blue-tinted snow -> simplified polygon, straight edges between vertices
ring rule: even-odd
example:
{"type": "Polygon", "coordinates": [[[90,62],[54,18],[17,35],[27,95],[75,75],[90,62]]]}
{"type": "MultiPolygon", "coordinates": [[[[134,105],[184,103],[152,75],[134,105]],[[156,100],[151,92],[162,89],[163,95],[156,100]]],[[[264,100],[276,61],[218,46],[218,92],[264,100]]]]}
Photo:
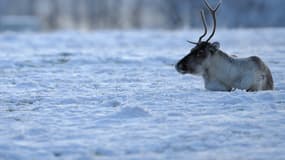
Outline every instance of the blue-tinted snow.
{"type": "Polygon", "coordinates": [[[202,79],[194,76],[184,76],[177,73],[173,65],[189,51],[192,46],[184,42],[188,39],[195,40],[202,31],[178,31],[174,32],[158,31],[101,32],[93,33],[63,32],[48,34],[20,33],[2,33],[0,37],[0,159],[97,159],[212,159],[285,159],[285,29],[218,30],[215,39],[220,41],[222,49],[227,52],[242,57],[253,55],[260,56],[271,68],[275,81],[276,91],[249,93],[238,90],[234,92],[211,92],[204,89],[202,79]]]}

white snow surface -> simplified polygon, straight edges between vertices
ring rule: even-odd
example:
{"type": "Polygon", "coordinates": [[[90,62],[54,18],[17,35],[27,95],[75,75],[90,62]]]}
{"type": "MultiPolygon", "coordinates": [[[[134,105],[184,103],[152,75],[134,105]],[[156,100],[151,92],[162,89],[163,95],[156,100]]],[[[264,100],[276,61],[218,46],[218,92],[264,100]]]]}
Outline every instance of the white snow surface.
{"type": "Polygon", "coordinates": [[[222,50],[228,53],[243,57],[254,55],[261,57],[271,69],[275,83],[275,90],[250,93],[239,90],[232,92],[212,92],[204,89],[202,77],[187,75],[181,75],[175,71],[174,64],[189,52],[192,46],[185,41],[198,39],[202,31],[198,30],[188,31],[102,31],[90,33],[67,31],[52,33],[0,33],[0,160],[52,160],[63,159],[90,160],[95,159],[152,160],[171,159],[175,160],[204,159],[234,160],[247,159],[274,160],[285,158],[285,29],[252,29],[218,30],[214,39],[220,41],[222,50]]]}

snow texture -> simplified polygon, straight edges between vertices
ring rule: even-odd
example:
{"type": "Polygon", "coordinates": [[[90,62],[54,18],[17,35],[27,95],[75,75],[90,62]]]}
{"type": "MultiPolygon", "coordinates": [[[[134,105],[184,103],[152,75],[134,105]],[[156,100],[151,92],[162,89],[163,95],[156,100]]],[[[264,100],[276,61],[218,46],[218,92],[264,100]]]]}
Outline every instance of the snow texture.
{"type": "Polygon", "coordinates": [[[23,160],[40,159],[51,160],[62,159],[66,160],[73,159],[79,160],[104,159],[144,160],[177,159],[181,160],[198,159],[229,159],[233,160],[248,159],[272,160],[285,159],[285,29],[252,29],[240,30],[218,30],[215,39],[220,41],[222,50],[243,57],[254,55],[261,57],[272,70],[276,89],[272,91],[249,93],[239,90],[232,92],[211,92],[204,89],[202,78],[189,75],[184,76],[177,73],[174,68],[174,64],[180,59],[185,56],[192,46],[186,43],[186,39],[195,40],[201,34],[202,30],[167,32],[169,31],[130,31],[126,32],[112,31],[104,31],[93,33],[68,32],[46,33],[5,33],[0,35],[0,159],[11,160],[23,160]]]}

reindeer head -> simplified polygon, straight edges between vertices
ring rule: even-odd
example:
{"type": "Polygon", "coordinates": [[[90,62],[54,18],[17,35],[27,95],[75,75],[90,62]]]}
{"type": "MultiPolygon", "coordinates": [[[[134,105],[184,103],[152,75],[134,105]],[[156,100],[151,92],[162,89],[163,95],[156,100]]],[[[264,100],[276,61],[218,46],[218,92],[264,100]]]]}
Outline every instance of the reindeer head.
{"type": "Polygon", "coordinates": [[[219,48],[219,43],[217,42],[211,43],[209,42],[214,35],[215,34],[216,26],[216,12],[222,3],[220,1],[215,8],[210,7],[209,3],[205,0],[204,1],[211,14],[213,18],[213,29],[212,33],[206,41],[201,40],[207,35],[207,27],[205,15],[203,10],[200,12],[204,28],[204,34],[200,36],[199,40],[198,42],[194,42],[188,41],[190,43],[196,45],[195,47],[191,49],[190,53],[177,63],[175,67],[178,72],[184,74],[188,73],[192,74],[196,74],[200,75],[204,73],[205,68],[209,63],[209,59],[219,48]]]}

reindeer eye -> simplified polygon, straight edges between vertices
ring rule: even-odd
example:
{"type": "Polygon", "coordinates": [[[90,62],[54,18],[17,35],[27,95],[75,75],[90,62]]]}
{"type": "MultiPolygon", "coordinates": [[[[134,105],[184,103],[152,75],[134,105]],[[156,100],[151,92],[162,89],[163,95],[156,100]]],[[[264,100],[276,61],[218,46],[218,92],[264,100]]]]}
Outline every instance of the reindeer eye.
{"type": "Polygon", "coordinates": [[[203,55],[203,51],[198,51],[197,56],[199,57],[203,55]]]}

